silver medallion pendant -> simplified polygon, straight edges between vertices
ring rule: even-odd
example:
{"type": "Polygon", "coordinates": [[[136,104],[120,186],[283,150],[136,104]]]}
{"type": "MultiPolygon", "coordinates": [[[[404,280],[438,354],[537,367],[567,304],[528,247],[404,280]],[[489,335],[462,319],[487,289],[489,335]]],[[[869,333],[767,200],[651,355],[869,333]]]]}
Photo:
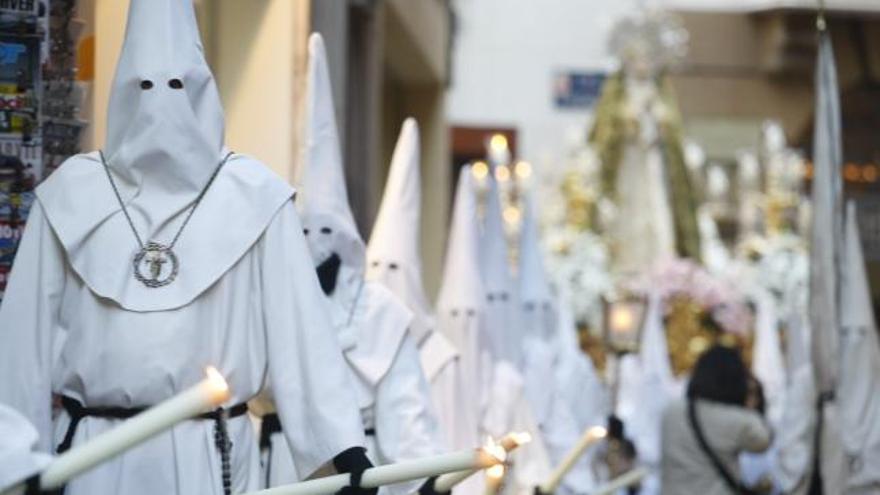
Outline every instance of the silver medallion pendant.
{"type": "Polygon", "coordinates": [[[134,277],[149,288],[158,288],[168,285],[174,281],[178,273],[179,267],[179,262],[177,257],[170,247],[150,241],[133,258],[134,277]]]}

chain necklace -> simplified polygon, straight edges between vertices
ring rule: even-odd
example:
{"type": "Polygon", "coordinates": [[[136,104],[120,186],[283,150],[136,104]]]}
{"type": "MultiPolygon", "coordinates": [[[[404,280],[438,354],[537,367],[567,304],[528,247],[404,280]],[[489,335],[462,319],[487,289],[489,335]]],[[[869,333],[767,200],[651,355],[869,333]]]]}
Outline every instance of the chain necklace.
{"type": "Polygon", "coordinates": [[[123,213],[140,248],[132,260],[134,277],[148,288],[159,288],[170,284],[175,280],[179,270],[179,260],[173,249],[181,235],[207,191],[224,165],[234,153],[230,152],[224,156],[210,177],[206,185],[199,193],[177,232],[169,244],[165,245],[155,241],[144,243],[135,226],[120,193],[102,151],[98,151],[109,181],[123,213]],[[144,269],[148,270],[148,275],[144,275],[144,269]],[[168,265],[167,269],[163,265],[168,265]]]}

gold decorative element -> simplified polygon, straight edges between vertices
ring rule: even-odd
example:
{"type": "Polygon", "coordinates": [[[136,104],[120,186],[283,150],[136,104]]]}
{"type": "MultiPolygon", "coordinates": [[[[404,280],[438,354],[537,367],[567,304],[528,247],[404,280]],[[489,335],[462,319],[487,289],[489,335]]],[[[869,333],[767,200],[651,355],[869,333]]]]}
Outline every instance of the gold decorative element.
{"type": "Polygon", "coordinates": [[[593,334],[588,326],[582,326],[578,329],[579,337],[579,342],[581,349],[592,361],[595,368],[600,375],[604,375],[607,363],[606,349],[602,337],[593,334]]]}
{"type": "Polygon", "coordinates": [[[595,195],[591,190],[585,177],[579,170],[571,170],[566,172],[563,180],[560,186],[561,191],[566,200],[566,223],[580,230],[590,230],[594,224],[595,206],[596,200],[595,195]]]}
{"type": "Polygon", "coordinates": [[[666,302],[668,308],[666,320],[667,343],[673,372],[677,376],[686,375],[690,373],[701,354],[710,347],[717,344],[739,349],[747,365],[751,366],[753,337],[751,332],[745,336],[728,332],[721,332],[707,323],[707,314],[704,308],[689,298],[681,297],[674,297],[666,302]]]}

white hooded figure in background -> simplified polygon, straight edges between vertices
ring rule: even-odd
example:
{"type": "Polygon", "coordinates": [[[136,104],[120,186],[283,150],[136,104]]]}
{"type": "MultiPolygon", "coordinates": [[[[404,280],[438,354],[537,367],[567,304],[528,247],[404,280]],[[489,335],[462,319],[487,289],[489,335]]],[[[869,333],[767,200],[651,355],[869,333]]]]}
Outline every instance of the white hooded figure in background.
{"type": "Polygon", "coordinates": [[[367,278],[382,284],[407,305],[414,315],[410,330],[418,344],[423,370],[430,386],[434,406],[443,438],[448,446],[458,449],[473,448],[467,425],[461,422],[460,407],[468,399],[464,396],[459,353],[446,336],[436,330],[436,321],[424,290],[419,244],[421,201],[419,132],[416,120],[409,118],[404,121],[393,155],[388,178],[378,216],[371,235],[367,250],[367,278]]]}
{"type": "Polygon", "coordinates": [[[125,38],[109,102],[105,151],[70,157],[38,190],[0,312],[0,393],[0,401],[18,410],[38,428],[41,451],[49,452],[86,442],[143,408],[160,403],[203,379],[205,366],[214,365],[227,380],[233,395],[227,413],[186,421],[69,482],[66,495],[105,493],[162,494],[238,493],[259,487],[259,459],[253,428],[243,404],[270,382],[274,390],[277,408],[301,476],[308,476],[343,452],[365,444],[358,411],[349,400],[355,390],[336,340],[328,331],[327,307],[313,271],[299,218],[293,204],[294,190],[257,160],[225,150],[223,116],[218,92],[202,51],[193,6],[189,0],[131,0],[125,38]],[[63,408],[53,422],[52,395],[60,396],[63,408]]]}
{"type": "Polygon", "coordinates": [[[855,204],[851,202],[847,208],[847,219],[845,236],[845,255],[841,297],[842,333],[840,340],[840,366],[837,399],[840,408],[842,444],[849,468],[844,493],[854,495],[877,493],[880,489],[880,347],[862,249],[858,228],[855,204]]]}
{"type": "Polygon", "coordinates": [[[615,413],[624,423],[626,436],[634,442],[640,462],[653,471],[642,485],[642,495],[649,495],[659,493],[659,470],[661,459],[661,423],[663,412],[670,400],[683,396],[683,382],[674,376],[669,356],[663,317],[663,301],[656,293],[648,296],[648,304],[642,330],[640,347],[637,355],[626,355],[621,358],[618,396],[615,413]]]}
{"type": "MultiPolygon", "coordinates": [[[[597,394],[595,373],[587,374],[580,373],[571,380],[557,374],[557,369],[566,364],[566,373],[585,369],[569,365],[566,361],[576,359],[569,351],[579,352],[574,341],[574,325],[562,329],[557,320],[557,307],[546,276],[536,222],[536,210],[531,196],[526,196],[520,231],[518,280],[519,286],[519,299],[522,304],[522,325],[525,335],[522,346],[525,362],[525,391],[537,414],[542,435],[553,463],[557,466],[587,428],[606,423],[604,414],[585,422],[581,420],[586,411],[580,411],[572,407],[577,397],[584,396],[589,401],[601,401],[601,393],[597,394]],[[567,342],[572,348],[564,350],[557,333],[561,331],[570,332],[567,342]]],[[[564,479],[560,491],[571,493],[581,493],[591,490],[595,484],[590,464],[590,455],[584,455],[564,479]]]]}
{"type": "Polygon", "coordinates": [[[501,210],[501,200],[497,182],[492,173],[485,177],[487,188],[485,196],[484,213],[481,230],[479,250],[481,274],[485,291],[487,322],[487,329],[493,361],[497,363],[503,361],[518,369],[523,365],[522,342],[522,331],[520,327],[518,293],[511,272],[509,253],[501,210]]]}
{"type": "Polygon", "coordinates": [[[481,271],[486,302],[486,314],[485,327],[491,347],[492,365],[491,385],[488,402],[482,421],[482,426],[486,434],[497,438],[510,431],[523,431],[531,433],[532,441],[512,454],[512,466],[507,478],[506,489],[508,493],[531,493],[536,486],[545,481],[551,469],[549,456],[539,427],[540,421],[550,413],[550,399],[541,397],[533,404],[526,389],[526,379],[520,371],[523,366],[523,336],[520,325],[519,293],[510,272],[508,249],[501,213],[501,201],[495,179],[489,176],[480,247],[481,271]],[[545,415],[542,419],[536,411],[545,415]]]}
{"type": "Polygon", "coordinates": [[[0,403],[0,493],[11,495],[18,495],[31,492],[25,489],[36,490],[37,486],[27,487],[28,483],[36,483],[36,476],[49,464],[51,457],[47,454],[36,451],[38,440],[38,433],[32,424],[15,410],[0,403]]]}
{"type": "MultiPolygon", "coordinates": [[[[485,295],[479,272],[478,247],[479,237],[475,188],[470,167],[466,166],[460,169],[456,190],[442,282],[437,301],[437,328],[460,350],[465,402],[459,403],[457,412],[463,433],[462,448],[481,444],[480,420],[483,415],[489,388],[490,368],[489,350],[484,331],[485,309],[485,295]]],[[[483,492],[482,476],[473,476],[455,488],[455,494],[477,495],[483,492]]]]}
{"type": "MultiPolygon", "coordinates": [[[[325,294],[331,305],[332,326],[324,330],[338,339],[356,384],[356,395],[350,399],[359,407],[368,443],[368,455],[375,464],[390,464],[437,454],[441,447],[436,420],[431,404],[430,391],[421,368],[416,342],[409,330],[413,314],[382,285],[364,280],[365,249],[348,203],[324,44],[320,35],[314,33],[309,40],[309,62],[303,159],[296,178],[303,194],[297,198],[309,247],[325,294]]],[[[291,463],[277,460],[276,452],[286,453],[285,449],[274,447],[269,483],[288,481],[293,474],[288,467],[291,463]]],[[[419,489],[425,480],[383,486],[378,492],[390,495],[407,495],[419,489]]],[[[280,435],[275,435],[278,441],[285,441],[280,435]]]]}

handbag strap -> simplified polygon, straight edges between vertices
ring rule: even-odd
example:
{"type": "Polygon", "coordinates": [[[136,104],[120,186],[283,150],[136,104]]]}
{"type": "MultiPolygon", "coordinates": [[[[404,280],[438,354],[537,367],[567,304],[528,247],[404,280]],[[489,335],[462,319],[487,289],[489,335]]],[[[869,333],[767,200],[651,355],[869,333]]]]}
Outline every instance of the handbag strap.
{"type": "Polygon", "coordinates": [[[742,495],[756,495],[758,493],[746,487],[740,482],[735,479],[734,475],[729,472],[717,455],[710,447],[707,442],[702,429],[696,417],[696,409],[694,400],[688,400],[687,403],[689,422],[696,436],[699,445],[701,449],[707,456],[715,469],[732,491],[737,494],[742,495]]]}

